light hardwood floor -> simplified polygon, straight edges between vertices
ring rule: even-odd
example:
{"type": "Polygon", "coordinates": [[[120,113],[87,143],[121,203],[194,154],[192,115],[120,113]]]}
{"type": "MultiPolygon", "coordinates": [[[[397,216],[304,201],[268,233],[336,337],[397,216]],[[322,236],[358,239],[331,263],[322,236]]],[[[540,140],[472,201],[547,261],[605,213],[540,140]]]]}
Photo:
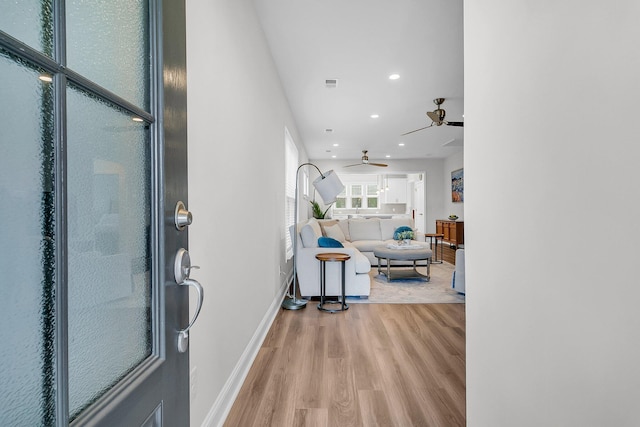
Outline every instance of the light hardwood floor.
{"type": "Polygon", "coordinates": [[[465,426],[465,304],[352,304],[347,312],[331,314],[316,310],[317,301],[311,301],[304,310],[279,312],[236,400],[224,426],[447,426],[465,426]]]}

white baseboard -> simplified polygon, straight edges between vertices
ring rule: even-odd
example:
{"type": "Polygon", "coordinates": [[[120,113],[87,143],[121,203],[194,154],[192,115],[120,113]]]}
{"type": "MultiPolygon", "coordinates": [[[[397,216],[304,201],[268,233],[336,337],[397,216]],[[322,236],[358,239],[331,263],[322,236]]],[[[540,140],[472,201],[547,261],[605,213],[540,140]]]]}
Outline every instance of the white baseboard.
{"type": "Polygon", "coordinates": [[[287,276],[287,280],[282,285],[280,289],[244,351],[213,405],[202,423],[202,427],[221,427],[225,421],[232,407],[265,338],[280,308],[285,294],[288,288],[291,278],[287,276]]]}

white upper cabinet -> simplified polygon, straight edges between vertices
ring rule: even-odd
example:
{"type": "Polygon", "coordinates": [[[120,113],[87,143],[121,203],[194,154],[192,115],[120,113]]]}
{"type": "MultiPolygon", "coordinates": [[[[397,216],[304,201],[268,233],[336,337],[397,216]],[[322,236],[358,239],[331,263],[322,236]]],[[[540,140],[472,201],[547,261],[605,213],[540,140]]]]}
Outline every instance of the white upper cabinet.
{"type": "Polygon", "coordinates": [[[388,177],[386,183],[387,188],[384,194],[385,203],[407,203],[407,178],[396,178],[388,177]]]}

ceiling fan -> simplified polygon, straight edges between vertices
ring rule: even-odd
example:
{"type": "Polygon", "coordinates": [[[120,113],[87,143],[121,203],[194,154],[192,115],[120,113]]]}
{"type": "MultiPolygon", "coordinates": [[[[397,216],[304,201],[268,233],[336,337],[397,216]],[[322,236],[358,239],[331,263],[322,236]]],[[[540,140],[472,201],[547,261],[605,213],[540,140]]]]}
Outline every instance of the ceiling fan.
{"type": "Polygon", "coordinates": [[[377,163],[373,163],[369,162],[369,159],[367,155],[368,150],[362,150],[363,154],[361,161],[361,163],[354,164],[345,166],[343,167],[348,167],[364,165],[374,166],[381,167],[385,167],[389,166],[387,164],[377,163]]]}
{"type": "Polygon", "coordinates": [[[445,110],[440,108],[441,104],[445,101],[445,98],[437,98],[432,101],[437,105],[437,110],[426,112],[427,116],[432,120],[432,123],[428,126],[405,133],[400,136],[406,135],[425,129],[429,128],[435,125],[436,126],[446,125],[451,126],[463,127],[464,123],[460,122],[444,121],[446,113],[445,110]]]}

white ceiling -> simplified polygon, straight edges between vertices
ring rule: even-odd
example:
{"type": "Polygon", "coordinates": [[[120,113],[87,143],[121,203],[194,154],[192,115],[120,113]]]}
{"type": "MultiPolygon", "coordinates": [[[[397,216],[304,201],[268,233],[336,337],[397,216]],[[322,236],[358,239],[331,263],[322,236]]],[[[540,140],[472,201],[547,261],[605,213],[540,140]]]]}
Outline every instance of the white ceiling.
{"type": "Polygon", "coordinates": [[[402,133],[429,125],[432,121],[424,114],[435,109],[434,98],[447,98],[442,107],[446,112],[446,120],[463,121],[463,0],[254,0],[255,5],[302,139],[310,159],[359,159],[363,149],[368,149],[370,162],[383,161],[388,154],[392,159],[443,158],[463,149],[463,128],[450,126],[433,127],[402,137],[402,133]],[[338,79],[338,87],[331,89],[325,88],[325,79],[338,79]],[[400,79],[393,81],[387,78],[392,73],[400,74],[400,79]],[[369,116],[375,113],[381,116],[375,120],[369,116]],[[335,129],[331,134],[324,131],[328,128],[335,129]]]}

